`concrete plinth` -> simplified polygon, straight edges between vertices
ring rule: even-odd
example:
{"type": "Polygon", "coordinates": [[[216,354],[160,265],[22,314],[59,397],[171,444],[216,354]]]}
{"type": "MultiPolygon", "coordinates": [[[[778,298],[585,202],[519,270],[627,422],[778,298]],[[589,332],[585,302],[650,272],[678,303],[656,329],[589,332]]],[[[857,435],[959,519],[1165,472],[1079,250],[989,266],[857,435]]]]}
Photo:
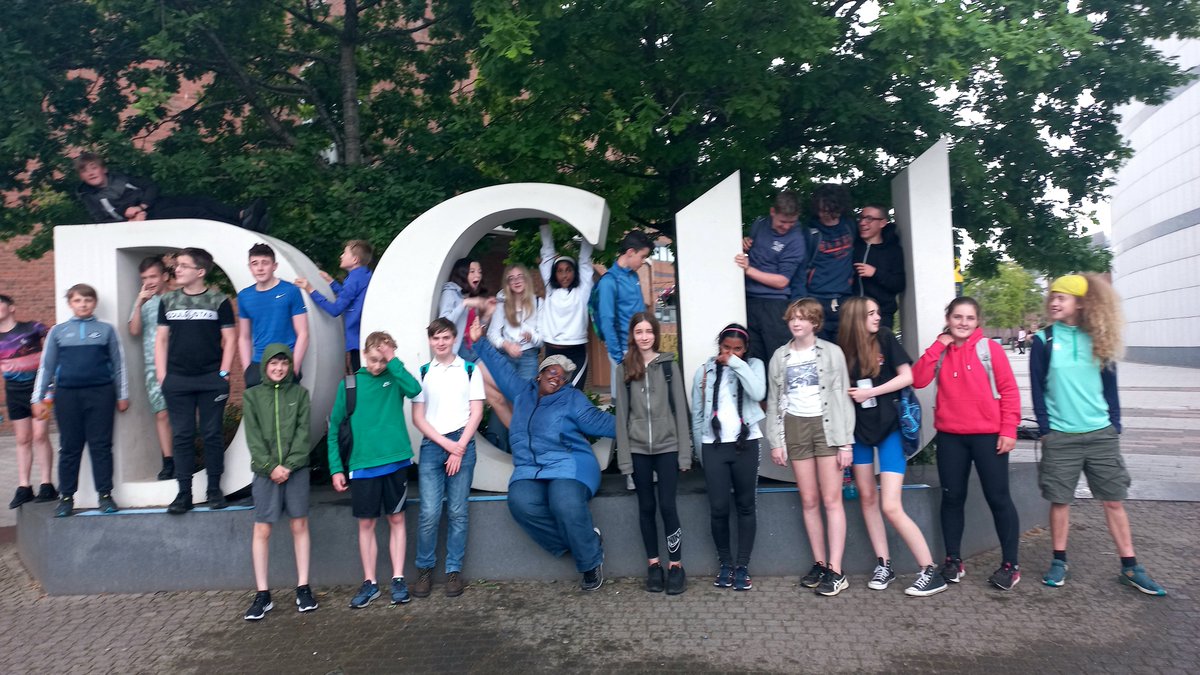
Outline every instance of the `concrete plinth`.
{"type": "MultiPolygon", "coordinates": [[[[24,505],[18,519],[18,550],[23,563],[49,594],[137,593],[176,590],[228,590],[253,588],[250,542],[254,511],[250,507],[211,512],[204,509],[176,517],[160,509],[128,510],[109,515],[79,515],[55,520],[52,503],[24,505]]],[[[471,579],[574,579],[578,576],[569,557],[555,559],[537,547],[513,522],[502,494],[472,497],[470,533],[464,572],[471,579]]],[[[811,558],[795,487],[763,482],[757,502],[758,532],[751,567],[755,575],[797,575],[807,570],[811,558]]],[[[310,521],[312,544],[311,583],[319,587],[361,583],[362,574],[357,551],[356,522],[350,512],[349,497],[321,486],[314,489],[310,521]]],[[[620,476],[608,475],[592,506],[595,522],[604,532],[607,576],[641,576],[645,572],[645,558],[638,527],[637,501],[620,476]]],[[[706,577],[715,572],[716,556],[710,533],[708,501],[699,471],[684,475],[677,500],[684,531],[684,562],[693,577],[706,577]]],[[[938,507],[940,497],[934,467],[911,467],[903,497],[906,511],[920,527],[939,562],[942,552],[938,507]]],[[[997,546],[992,519],[977,482],[972,478],[962,551],[965,558],[997,546]]],[[[1046,504],[1037,492],[1034,465],[1014,464],[1010,480],[1023,531],[1046,521],[1046,504]]],[[[875,564],[857,501],[846,501],[848,533],[844,568],[862,584],[875,564]]],[[[271,539],[271,587],[284,588],[296,584],[291,538],[287,523],[279,522],[271,539]]],[[[406,575],[412,577],[417,530],[417,500],[410,489],[406,575]]],[[[889,543],[897,572],[911,574],[917,568],[905,546],[889,528],[889,543]]],[[[385,523],[379,527],[379,579],[391,577],[385,523]]]]}

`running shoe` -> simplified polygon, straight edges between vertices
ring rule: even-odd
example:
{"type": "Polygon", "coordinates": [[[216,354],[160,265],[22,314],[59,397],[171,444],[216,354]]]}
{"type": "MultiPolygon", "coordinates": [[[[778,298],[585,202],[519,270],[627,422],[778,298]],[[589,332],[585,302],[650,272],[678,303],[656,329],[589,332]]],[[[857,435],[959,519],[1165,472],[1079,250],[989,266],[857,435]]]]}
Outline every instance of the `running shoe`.
{"type": "Polygon", "coordinates": [[[816,588],[819,584],[826,569],[823,562],[819,561],[814,563],[810,570],[800,581],[800,585],[805,588],[816,588]]]}
{"type": "Polygon", "coordinates": [[[269,591],[257,591],[252,604],[245,613],[243,618],[248,621],[254,621],[261,620],[267,612],[274,608],[269,591]]]}
{"type": "Polygon", "coordinates": [[[33,502],[36,498],[33,490],[31,486],[18,486],[14,496],[9,505],[9,509],[15,509],[26,503],[33,502]]]}
{"type": "Polygon", "coordinates": [[[645,587],[645,591],[653,593],[659,593],[665,591],[665,574],[663,569],[658,562],[648,566],[645,587]]]}
{"type": "Polygon", "coordinates": [[[666,591],[667,595],[678,595],[684,593],[687,587],[686,573],[681,565],[669,566],[667,577],[666,591]]]}
{"type": "Polygon", "coordinates": [[[604,579],[603,576],[602,563],[584,573],[581,580],[581,590],[588,592],[598,590],[603,584],[604,579]]]}
{"type": "Polygon", "coordinates": [[[1042,578],[1045,585],[1053,587],[1059,587],[1064,586],[1069,574],[1069,567],[1066,561],[1053,559],[1049,568],[1042,578]]]}
{"type": "Polygon", "coordinates": [[[318,609],[318,604],[313,595],[309,585],[304,585],[296,587],[296,603],[298,611],[302,613],[312,611],[318,609]]]}
{"type": "Polygon", "coordinates": [[[720,588],[728,588],[733,586],[734,582],[734,568],[727,564],[721,562],[718,574],[714,582],[714,586],[720,588]]]}
{"type": "Polygon", "coordinates": [[[54,517],[68,517],[72,515],[73,509],[73,496],[65,495],[61,497],[55,510],[54,517]]]}
{"type": "Polygon", "coordinates": [[[1006,562],[991,575],[988,582],[997,588],[1007,591],[1011,590],[1020,580],[1020,576],[1019,565],[1015,565],[1006,562]]]}
{"type": "Polygon", "coordinates": [[[734,576],[733,587],[735,591],[747,591],[753,589],[752,580],[746,566],[737,566],[734,571],[734,576]]]}
{"type": "Polygon", "coordinates": [[[380,597],[381,593],[377,583],[366,579],[363,583],[359,591],[350,602],[350,608],[359,609],[367,607],[372,601],[380,597]]]}
{"type": "Polygon", "coordinates": [[[837,595],[848,587],[848,581],[845,574],[835,573],[831,568],[825,568],[821,581],[815,590],[817,594],[828,597],[832,597],[837,595]]]}
{"type": "Polygon", "coordinates": [[[1121,583],[1131,586],[1146,594],[1156,596],[1163,596],[1167,595],[1167,591],[1154,581],[1148,574],[1140,564],[1138,565],[1123,567],[1120,579],[1121,583]]]}
{"type": "Polygon", "coordinates": [[[404,604],[410,602],[411,598],[405,581],[403,577],[393,577],[390,586],[391,605],[404,604]]]}
{"type": "Polygon", "coordinates": [[[945,581],[952,583],[959,583],[966,574],[961,558],[947,556],[941,570],[941,574],[945,581]]]}
{"type": "Polygon", "coordinates": [[[102,513],[109,514],[118,512],[119,508],[109,492],[100,494],[98,499],[99,503],[99,509],[102,513]]]}

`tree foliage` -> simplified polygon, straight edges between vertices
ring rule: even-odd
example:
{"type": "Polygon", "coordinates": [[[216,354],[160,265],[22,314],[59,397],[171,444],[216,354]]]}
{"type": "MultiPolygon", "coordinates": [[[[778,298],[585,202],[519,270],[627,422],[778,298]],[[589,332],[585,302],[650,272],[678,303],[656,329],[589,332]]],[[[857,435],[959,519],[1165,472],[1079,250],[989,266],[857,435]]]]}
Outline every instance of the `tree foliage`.
{"type": "Polygon", "coordinates": [[[988,278],[969,276],[964,289],[966,295],[973,297],[980,303],[984,322],[989,326],[997,328],[1016,328],[1028,324],[1037,317],[1042,307],[1043,294],[1034,277],[1030,272],[1012,263],[1002,263],[995,276],[988,278]]]}
{"type": "MultiPolygon", "coordinates": [[[[1046,273],[1107,267],[1107,260],[1087,245],[1076,223],[1086,203],[1099,199],[1126,152],[1116,131],[1116,107],[1133,99],[1156,103],[1187,77],[1145,44],[1148,39],[1197,35],[1200,9],[1190,0],[1123,1],[977,0],[970,3],[918,0],[866,3],[861,0],[737,2],[733,0],[472,0],[343,0],[14,0],[0,33],[3,185],[16,199],[0,220],[0,238],[28,232],[38,223],[78,222],[83,214],[69,197],[75,180],[64,157],[82,147],[100,150],[116,164],[155,176],[170,192],[211,194],[235,202],[258,194],[270,199],[276,231],[325,263],[337,254],[332,243],[351,234],[384,243],[417,214],[453,194],[491,182],[542,181],[574,185],[605,196],[613,213],[612,238],[635,224],[673,234],[673,213],[736,169],[743,171],[746,219],[759,214],[781,183],[805,193],[815,180],[850,184],[857,203],[888,200],[890,178],[940,136],[951,139],[954,224],[979,244],[972,264],[980,275],[996,273],[1002,254],[1046,273]],[[187,82],[202,84],[199,95],[183,102],[177,94],[187,82]]],[[[26,251],[38,255],[49,243],[45,235],[26,251]]]]}

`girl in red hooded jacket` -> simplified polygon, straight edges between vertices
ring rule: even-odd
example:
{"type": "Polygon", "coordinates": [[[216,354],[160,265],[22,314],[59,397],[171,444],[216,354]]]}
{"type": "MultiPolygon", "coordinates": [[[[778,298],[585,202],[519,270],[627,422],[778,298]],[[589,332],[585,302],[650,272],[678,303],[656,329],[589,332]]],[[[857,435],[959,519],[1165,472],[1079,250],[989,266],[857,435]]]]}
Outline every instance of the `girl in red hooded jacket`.
{"type": "Polygon", "coordinates": [[[946,556],[941,575],[949,582],[956,583],[965,575],[960,550],[964,521],[964,509],[971,464],[975,465],[986,500],[991,510],[1002,551],[1002,566],[988,579],[992,586],[1009,591],[1020,579],[1018,556],[1019,531],[1018,513],[1009,493],[1008,454],[1015,446],[1016,430],[1020,417],[1019,391],[1013,372],[1002,347],[982,335],[979,304],[970,297],[959,297],[952,301],[946,310],[946,329],[912,367],[915,387],[922,388],[937,380],[935,419],[938,475],[943,490],[940,513],[946,556]],[[979,356],[985,347],[991,371],[979,356]]]}

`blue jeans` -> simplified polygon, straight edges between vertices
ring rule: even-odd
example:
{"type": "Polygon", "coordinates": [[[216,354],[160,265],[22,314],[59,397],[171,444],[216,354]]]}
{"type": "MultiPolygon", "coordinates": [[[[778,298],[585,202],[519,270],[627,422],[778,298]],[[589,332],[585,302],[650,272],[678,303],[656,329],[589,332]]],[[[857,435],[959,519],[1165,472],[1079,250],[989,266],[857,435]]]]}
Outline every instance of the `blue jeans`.
{"type": "Polygon", "coordinates": [[[537,377],[539,361],[538,362],[539,349],[529,349],[521,352],[520,356],[516,358],[505,355],[514,369],[521,378],[525,380],[532,380],[537,377]]]}
{"type": "MultiPolygon", "coordinates": [[[[446,475],[445,466],[449,453],[428,438],[421,441],[419,461],[420,501],[418,543],[415,563],[418,568],[433,568],[436,564],[436,550],[439,524],[441,519],[443,495],[447,505],[446,573],[461,572],[466,547],[468,523],[468,500],[476,458],[474,439],[468,443],[459,471],[452,476],[446,475]]],[[[450,439],[456,441],[460,439],[463,429],[445,435],[450,439]]]]}
{"type": "Polygon", "coordinates": [[[519,480],[510,484],[507,502],[513,518],[539,546],[556,557],[570,551],[575,561],[578,572],[593,570],[603,562],[603,553],[600,540],[593,528],[593,522],[588,503],[591,497],[588,487],[576,479],[519,480]]]}

